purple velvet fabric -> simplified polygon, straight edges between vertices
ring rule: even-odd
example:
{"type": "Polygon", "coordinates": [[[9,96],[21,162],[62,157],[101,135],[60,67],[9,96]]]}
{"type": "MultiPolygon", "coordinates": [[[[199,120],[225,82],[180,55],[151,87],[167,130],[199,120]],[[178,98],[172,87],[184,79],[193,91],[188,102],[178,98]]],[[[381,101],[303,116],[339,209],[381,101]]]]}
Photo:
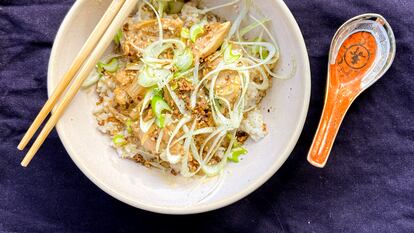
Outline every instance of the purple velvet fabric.
{"type": "Polygon", "coordinates": [[[71,160],[54,131],[49,137],[28,170],[19,166],[24,153],[15,150],[18,142],[46,99],[46,78],[48,61],[53,40],[63,18],[73,3],[73,0],[0,0],[0,232],[130,232],[233,232],[414,232],[414,78],[413,65],[414,39],[413,30],[414,0],[344,0],[340,1],[318,0],[285,0],[301,27],[308,49],[312,71],[312,95],[308,117],[301,137],[295,149],[286,163],[268,182],[252,194],[231,206],[207,213],[189,216],[174,216],[160,215],[136,209],[120,202],[103,192],[84,176],[71,160]],[[368,12],[376,12],[386,17],[394,29],[397,41],[397,54],[394,64],[385,76],[355,101],[343,123],[326,168],[321,170],[313,167],[307,163],[306,156],[318,123],[323,104],[327,65],[327,55],[331,39],[337,28],[346,20],[356,15],[368,12]]]}

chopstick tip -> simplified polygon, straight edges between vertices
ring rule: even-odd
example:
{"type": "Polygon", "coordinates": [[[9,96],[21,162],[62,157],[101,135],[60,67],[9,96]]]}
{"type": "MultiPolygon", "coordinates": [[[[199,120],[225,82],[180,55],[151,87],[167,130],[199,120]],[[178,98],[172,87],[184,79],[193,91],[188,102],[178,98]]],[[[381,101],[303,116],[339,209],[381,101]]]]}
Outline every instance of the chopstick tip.
{"type": "Polygon", "coordinates": [[[25,168],[29,165],[23,161],[22,160],[21,165],[21,166],[25,168]]]}
{"type": "Polygon", "coordinates": [[[34,132],[29,128],[29,129],[25,134],[19,143],[17,147],[18,150],[23,150],[25,148],[33,135],[34,132]]]}
{"type": "Polygon", "coordinates": [[[29,152],[24,158],[21,163],[22,168],[23,167],[27,167],[28,166],[30,162],[33,157],[34,156],[29,156],[29,152]]]}

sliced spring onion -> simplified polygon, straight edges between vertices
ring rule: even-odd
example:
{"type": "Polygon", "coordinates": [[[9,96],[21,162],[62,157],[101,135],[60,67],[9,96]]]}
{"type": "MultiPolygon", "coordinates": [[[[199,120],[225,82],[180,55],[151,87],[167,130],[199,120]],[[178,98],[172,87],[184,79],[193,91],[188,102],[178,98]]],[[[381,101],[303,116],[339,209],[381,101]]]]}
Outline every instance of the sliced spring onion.
{"type": "Polygon", "coordinates": [[[218,105],[220,109],[221,107],[220,111],[222,111],[222,109],[226,108],[230,111],[231,106],[230,102],[226,99],[222,97],[218,96],[217,96],[215,100],[217,105],[218,105]]]}
{"type": "Polygon", "coordinates": [[[142,63],[129,63],[127,64],[126,65],[125,70],[139,71],[143,69],[144,64],[142,63]]]}
{"type": "Polygon", "coordinates": [[[233,162],[237,163],[239,162],[239,158],[240,156],[248,153],[248,152],[245,148],[241,147],[236,147],[231,150],[231,157],[228,157],[228,161],[229,160],[233,162]]]}
{"type": "Polygon", "coordinates": [[[186,46],[185,43],[180,40],[176,39],[166,39],[161,41],[156,41],[151,44],[147,47],[145,48],[144,53],[144,57],[152,57],[157,58],[164,50],[172,47],[174,46],[178,47],[175,50],[183,52],[186,46]]]}
{"type": "Polygon", "coordinates": [[[232,45],[231,44],[227,46],[224,53],[224,62],[227,64],[231,64],[237,62],[241,57],[241,53],[232,49],[232,45]]]}
{"type": "Polygon", "coordinates": [[[227,159],[222,159],[219,163],[215,165],[210,165],[212,166],[203,163],[199,165],[201,165],[202,172],[203,171],[207,176],[211,176],[210,177],[218,175],[224,168],[227,162],[227,159]]]}
{"type": "Polygon", "coordinates": [[[288,74],[276,74],[272,72],[271,72],[269,67],[265,67],[267,72],[272,76],[279,79],[289,79],[293,78],[296,74],[297,70],[297,63],[294,57],[292,57],[291,60],[291,69],[288,74]]]}
{"type": "Polygon", "coordinates": [[[167,14],[176,14],[180,13],[184,5],[184,0],[172,0],[174,1],[169,1],[167,6],[165,10],[167,14]]]}
{"type": "MultiPolygon", "coordinates": [[[[224,159],[230,156],[229,155],[231,152],[232,147],[233,149],[233,144],[235,140],[235,138],[236,137],[232,136],[232,140],[230,140],[230,142],[224,154],[221,158],[223,158],[221,160],[218,164],[214,165],[206,165],[208,164],[208,160],[206,161],[202,160],[200,163],[201,168],[204,173],[208,176],[214,176],[218,174],[222,171],[223,171],[224,167],[226,164],[228,160],[229,159],[224,159]]],[[[219,129],[213,133],[215,133],[218,131],[230,131],[228,130],[230,129],[226,128],[219,129]]],[[[225,136],[226,135],[223,135],[223,139],[225,136]]]]}
{"type": "Polygon", "coordinates": [[[173,74],[170,70],[166,69],[155,69],[153,73],[155,78],[158,80],[158,88],[162,89],[170,80],[173,76],[173,74]]]}
{"type": "Polygon", "coordinates": [[[161,18],[158,12],[152,4],[151,4],[146,0],[142,1],[146,4],[152,9],[156,16],[158,22],[159,36],[159,41],[162,41],[164,36],[163,35],[163,28],[161,20],[161,18]]]}
{"type": "Polygon", "coordinates": [[[195,24],[192,26],[191,27],[189,31],[190,35],[190,38],[193,43],[203,34],[204,34],[205,30],[204,32],[204,25],[202,24],[195,24]]]}
{"type": "Polygon", "coordinates": [[[185,124],[191,120],[192,119],[188,116],[184,116],[177,124],[176,128],[174,130],[170,136],[167,146],[165,150],[161,155],[161,159],[162,158],[172,164],[176,164],[181,160],[181,156],[180,154],[176,155],[172,155],[170,152],[170,147],[174,137],[176,136],[179,131],[185,124]]]}
{"type": "Polygon", "coordinates": [[[155,119],[155,124],[160,128],[164,128],[165,124],[165,118],[163,115],[161,116],[160,117],[155,119]]]}
{"type": "Polygon", "coordinates": [[[112,140],[115,146],[121,147],[127,144],[127,141],[126,141],[124,136],[120,134],[116,135],[115,135],[112,140]]]}
{"type": "Polygon", "coordinates": [[[219,5],[209,8],[208,8],[201,10],[201,12],[199,13],[204,14],[211,11],[225,7],[227,7],[235,4],[239,2],[241,0],[234,0],[234,1],[227,3],[219,5]]]}
{"type": "Polygon", "coordinates": [[[126,129],[129,134],[133,133],[132,132],[132,127],[131,127],[133,123],[131,119],[128,119],[126,123],[126,129]]]}
{"type": "Polygon", "coordinates": [[[202,78],[201,80],[196,83],[195,82],[196,86],[191,95],[190,100],[190,104],[191,108],[194,108],[196,106],[197,96],[199,90],[202,86],[203,82],[204,82],[213,76],[217,76],[220,71],[222,70],[222,67],[221,62],[215,69],[211,71],[202,78]]]}
{"type": "MultiPolygon", "coordinates": [[[[253,56],[258,56],[262,59],[266,59],[269,55],[269,51],[261,46],[255,45],[251,47],[251,52],[253,56]]],[[[254,42],[266,42],[260,37],[259,37],[255,39],[254,42]]]]}
{"type": "Polygon", "coordinates": [[[156,1],[158,2],[158,13],[161,18],[163,17],[163,14],[166,9],[167,5],[168,4],[166,0],[160,0],[156,1]]]}
{"type": "MultiPolygon", "coordinates": [[[[253,87],[259,90],[266,90],[268,89],[270,84],[269,83],[269,79],[262,67],[256,67],[255,69],[259,72],[261,77],[262,77],[262,82],[259,84],[254,81],[251,82],[249,88],[252,87],[253,87]]],[[[246,63],[249,64],[254,64],[254,62],[252,60],[244,58],[242,58],[241,61],[246,63]]],[[[263,66],[266,67],[268,66],[263,66]]]]}
{"type": "MultiPolygon", "coordinates": [[[[240,79],[241,87],[242,91],[238,99],[231,110],[229,111],[228,116],[223,115],[219,110],[217,105],[213,102],[212,110],[213,116],[214,121],[215,119],[216,124],[223,125],[229,128],[229,130],[239,128],[241,122],[243,118],[244,107],[245,107],[244,103],[247,90],[250,80],[249,71],[238,71],[238,75],[240,79]]],[[[209,99],[210,101],[214,100],[214,91],[215,83],[217,79],[217,76],[212,79],[210,86],[210,90],[209,99]]]]}
{"type": "Polygon", "coordinates": [[[163,90],[159,88],[155,88],[153,89],[154,95],[162,96],[163,94],[163,90]]]}
{"type": "Polygon", "coordinates": [[[174,74],[174,78],[177,79],[187,76],[187,77],[193,72],[195,68],[192,68],[188,70],[183,72],[177,72],[174,74]]]}
{"type": "MultiPolygon", "coordinates": [[[[224,40],[224,41],[221,46],[220,49],[220,53],[217,54],[220,54],[216,56],[219,57],[223,52],[224,54],[225,49],[229,46],[228,40],[224,40]]],[[[216,59],[211,59],[214,60],[216,59]]]]}
{"type": "Polygon", "coordinates": [[[257,22],[253,22],[253,23],[245,27],[240,30],[239,36],[242,37],[249,32],[265,23],[271,20],[267,18],[265,18],[257,22]]]}
{"type": "Polygon", "coordinates": [[[154,95],[151,102],[152,110],[152,112],[155,114],[156,118],[156,125],[157,123],[158,127],[163,128],[165,123],[165,115],[164,115],[161,113],[165,110],[171,111],[171,109],[167,103],[165,101],[160,95],[154,95]]]}
{"type": "Polygon", "coordinates": [[[241,8],[240,12],[234,21],[227,37],[227,39],[230,39],[235,34],[241,23],[243,19],[245,19],[247,15],[251,5],[252,1],[250,0],[244,0],[244,4],[242,6],[242,10],[241,8]]]}
{"type": "Polygon", "coordinates": [[[265,58],[264,59],[260,59],[260,62],[253,64],[255,65],[247,66],[235,67],[234,65],[230,65],[226,68],[237,70],[248,70],[264,65],[269,63],[276,54],[277,53],[277,49],[272,43],[264,42],[241,42],[233,41],[232,43],[243,46],[245,45],[248,46],[256,46],[263,47],[269,51],[269,55],[265,58]]]}
{"type": "Polygon", "coordinates": [[[211,144],[211,146],[209,146],[209,148],[205,156],[207,156],[206,157],[205,161],[207,162],[211,160],[217,151],[223,141],[227,130],[223,130],[222,132],[215,137],[211,144]]]}
{"type": "Polygon", "coordinates": [[[136,14],[135,15],[134,17],[133,15],[133,20],[134,22],[138,22],[143,20],[142,15],[143,7],[145,4],[144,2],[140,2],[138,5],[137,9],[138,9],[136,14]]]}
{"type": "Polygon", "coordinates": [[[166,87],[171,97],[171,98],[174,102],[179,110],[181,114],[186,114],[187,112],[186,106],[184,101],[178,97],[176,93],[172,90],[169,84],[167,82],[166,87]]]}
{"type": "Polygon", "coordinates": [[[166,50],[170,48],[172,48],[172,43],[164,43],[166,44],[158,43],[153,43],[151,47],[151,45],[147,47],[144,51],[144,57],[158,58],[161,54],[162,53],[166,50]]]}
{"type": "Polygon", "coordinates": [[[150,89],[146,94],[143,100],[143,103],[140,110],[140,128],[144,134],[145,133],[148,132],[148,131],[152,125],[155,121],[155,118],[153,118],[145,122],[143,119],[143,113],[150,103],[154,95],[154,93],[153,89],[150,89]]]}
{"type": "Polygon", "coordinates": [[[180,40],[174,39],[166,39],[161,41],[157,41],[151,44],[144,50],[143,55],[142,61],[148,65],[153,67],[157,67],[159,68],[166,64],[167,64],[171,63],[172,59],[164,59],[158,58],[162,53],[168,49],[173,48],[174,48],[174,52],[180,54],[184,52],[186,47],[185,43],[180,40]]]}
{"type": "Polygon", "coordinates": [[[198,84],[199,80],[198,74],[199,76],[200,62],[198,56],[195,61],[195,66],[193,72],[193,76],[192,81],[194,84],[198,84]]]}
{"type": "Polygon", "coordinates": [[[82,85],[83,88],[85,88],[89,87],[93,85],[98,81],[101,76],[101,74],[100,74],[95,71],[93,71],[90,76],[89,75],[87,79],[86,79],[82,85]]]}
{"type": "Polygon", "coordinates": [[[119,30],[118,31],[113,40],[114,40],[115,45],[119,46],[121,42],[121,40],[123,36],[123,32],[121,29],[119,30]]]}
{"type": "Polygon", "coordinates": [[[178,82],[175,82],[171,83],[171,89],[175,91],[178,87],[178,82]]]}
{"type": "Polygon", "coordinates": [[[102,74],[105,71],[112,73],[116,72],[118,70],[119,66],[119,60],[116,58],[112,58],[110,62],[106,64],[102,62],[98,62],[97,67],[98,72],[102,74]]]}
{"type": "Polygon", "coordinates": [[[159,153],[160,146],[164,135],[164,130],[160,130],[156,143],[156,153],[159,153]]]}
{"type": "Polygon", "coordinates": [[[216,130],[214,131],[209,135],[205,139],[199,150],[199,154],[203,154],[205,148],[211,139],[216,138],[220,137],[218,135],[222,134],[227,130],[226,127],[221,126],[221,127],[216,128],[216,130]]]}
{"type": "Polygon", "coordinates": [[[154,118],[151,119],[147,121],[143,121],[145,120],[140,121],[140,129],[143,131],[141,132],[147,133],[151,127],[155,122],[156,119],[154,118]]]}
{"type": "Polygon", "coordinates": [[[186,70],[190,69],[193,63],[193,59],[194,57],[191,50],[188,48],[183,52],[185,53],[175,55],[174,59],[174,63],[175,65],[178,69],[181,72],[188,71],[186,70]]]}
{"type": "Polygon", "coordinates": [[[161,68],[159,69],[154,69],[148,66],[146,66],[142,72],[138,74],[138,82],[141,86],[146,87],[150,87],[154,86],[158,84],[158,87],[161,88],[167,83],[172,76],[172,72],[169,70],[161,68]]]}
{"type": "Polygon", "coordinates": [[[188,39],[190,38],[190,30],[187,28],[185,28],[183,27],[180,34],[181,36],[181,38],[188,39]]]}
{"type": "Polygon", "coordinates": [[[167,125],[171,123],[172,121],[172,115],[168,113],[165,113],[161,115],[161,118],[157,118],[155,119],[155,123],[158,127],[162,129],[163,128],[167,125]]]}
{"type": "Polygon", "coordinates": [[[267,35],[270,39],[273,44],[273,46],[275,49],[275,55],[271,56],[273,57],[276,57],[276,59],[279,59],[279,51],[280,51],[277,43],[275,39],[269,29],[262,23],[256,18],[253,15],[249,14],[249,17],[253,19],[255,21],[260,23],[260,25],[266,33],[267,35]]]}
{"type": "Polygon", "coordinates": [[[157,84],[158,80],[153,77],[150,72],[150,68],[148,66],[144,68],[143,72],[139,73],[138,76],[138,84],[144,87],[151,87],[157,84]]]}
{"type": "Polygon", "coordinates": [[[181,168],[180,173],[185,177],[190,177],[195,175],[195,173],[191,173],[189,170],[188,164],[189,156],[190,155],[189,152],[191,144],[193,141],[193,135],[190,133],[193,132],[195,129],[197,120],[194,120],[192,126],[190,130],[187,129],[189,128],[185,125],[184,124],[183,128],[186,133],[187,137],[185,138],[184,147],[184,152],[181,164],[181,168]]]}
{"type": "MultiPolygon", "coordinates": [[[[215,131],[217,129],[214,127],[207,127],[203,128],[196,130],[191,131],[191,135],[196,136],[196,135],[205,134],[211,133],[215,131]]],[[[174,142],[172,145],[174,145],[180,141],[185,139],[185,138],[189,137],[189,134],[186,133],[186,134],[182,136],[175,141],[174,142]]]]}

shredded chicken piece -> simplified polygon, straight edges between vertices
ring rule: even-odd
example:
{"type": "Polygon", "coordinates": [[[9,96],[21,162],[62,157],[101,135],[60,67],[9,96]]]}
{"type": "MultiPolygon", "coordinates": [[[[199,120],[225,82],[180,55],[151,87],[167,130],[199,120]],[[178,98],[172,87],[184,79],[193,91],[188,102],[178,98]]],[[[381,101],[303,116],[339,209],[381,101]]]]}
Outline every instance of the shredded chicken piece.
{"type": "Polygon", "coordinates": [[[138,101],[142,99],[142,96],[144,96],[147,89],[139,84],[138,82],[138,78],[134,78],[131,84],[127,86],[126,91],[130,97],[134,100],[138,100],[138,101]]]}
{"type": "Polygon", "coordinates": [[[220,73],[215,84],[215,91],[216,95],[225,99],[231,103],[232,105],[236,102],[239,97],[241,93],[241,81],[237,71],[230,70],[225,70],[221,72],[220,73]]]}
{"type": "Polygon", "coordinates": [[[115,102],[121,105],[124,105],[128,103],[129,101],[129,97],[126,91],[121,88],[117,87],[118,88],[115,88],[114,92],[115,98],[115,102]]]}
{"type": "MultiPolygon", "coordinates": [[[[125,35],[126,41],[122,45],[122,50],[124,55],[131,56],[135,55],[140,56],[143,49],[153,42],[159,39],[159,29],[158,22],[155,18],[151,20],[148,20],[137,23],[130,22],[126,24],[123,29],[125,35]]],[[[182,20],[178,18],[174,19],[166,18],[162,18],[161,21],[163,29],[163,34],[164,38],[172,38],[179,37],[183,24],[182,20]]]]}
{"type": "Polygon", "coordinates": [[[134,71],[120,70],[116,73],[115,77],[117,82],[121,84],[121,86],[123,86],[131,82],[131,81],[136,74],[136,72],[134,71]]]}
{"type": "Polygon", "coordinates": [[[231,22],[227,22],[223,23],[212,23],[208,24],[205,26],[206,32],[204,35],[197,39],[195,43],[193,48],[193,52],[195,56],[200,58],[204,58],[214,53],[222,44],[229,31],[231,26],[231,22]]]}

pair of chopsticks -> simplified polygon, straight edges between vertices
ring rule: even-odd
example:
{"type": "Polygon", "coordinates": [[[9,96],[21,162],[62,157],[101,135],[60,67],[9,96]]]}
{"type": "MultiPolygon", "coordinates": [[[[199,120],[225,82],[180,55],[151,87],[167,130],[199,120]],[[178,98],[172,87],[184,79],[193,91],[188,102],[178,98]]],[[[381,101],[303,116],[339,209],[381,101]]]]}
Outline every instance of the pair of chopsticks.
{"type": "Polygon", "coordinates": [[[73,99],[90,73],[94,68],[96,64],[109,46],[118,31],[122,26],[125,20],[135,8],[137,0],[113,0],[82,48],[59,84],[41,110],[22,139],[17,148],[20,150],[24,149],[40,126],[54,107],[55,109],[49,119],[33,144],[20,164],[26,168],[56,124],[59,119],[73,99]],[[55,105],[68,86],[69,88],[59,103],[55,105]]]}

